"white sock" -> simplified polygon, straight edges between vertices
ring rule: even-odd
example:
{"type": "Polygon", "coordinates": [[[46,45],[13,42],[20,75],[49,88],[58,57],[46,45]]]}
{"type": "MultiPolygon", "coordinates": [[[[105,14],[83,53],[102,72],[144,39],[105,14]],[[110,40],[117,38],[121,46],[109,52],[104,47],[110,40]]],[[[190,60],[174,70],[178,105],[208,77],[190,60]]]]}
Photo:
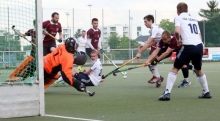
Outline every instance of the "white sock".
{"type": "Polygon", "coordinates": [[[57,83],[63,81],[63,79],[61,75],[56,81],[57,83]]]}
{"type": "Polygon", "coordinates": [[[176,80],[177,76],[177,74],[173,72],[169,72],[167,79],[166,87],[165,94],[170,93],[171,93],[172,88],[176,80]]]}
{"type": "Polygon", "coordinates": [[[184,78],[184,81],[185,79],[188,83],[189,81],[189,79],[188,78],[184,78]]]}
{"type": "Polygon", "coordinates": [[[209,92],[208,85],[206,77],[206,75],[204,74],[200,76],[198,76],[198,79],[203,89],[204,93],[205,93],[209,92]]]}
{"type": "Polygon", "coordinates": [[[153,75],[157,77],[158,78],[160,78],[160,75],[158,71],[157,65],[150,65],[149,68],[153,75]]]}

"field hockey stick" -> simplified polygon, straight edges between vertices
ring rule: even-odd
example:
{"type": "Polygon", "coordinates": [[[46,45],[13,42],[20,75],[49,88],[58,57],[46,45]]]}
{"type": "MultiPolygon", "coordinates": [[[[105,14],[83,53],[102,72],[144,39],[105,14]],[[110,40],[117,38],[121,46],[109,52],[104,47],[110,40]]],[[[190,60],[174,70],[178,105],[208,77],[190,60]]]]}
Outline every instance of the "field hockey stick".
{"type": "Polygon", "coordinates": [[[12,29],[15,33],[18,33],[16,34],[23,38],[30,43],[35,46],[37,45],[27,39],[25,35],[20,32],[20,31],[15,29],[15,24],[14,26],[13,24],[12,29]]]}
{"type": "Polygon", "coordinates": [[[117,70],[116,69],[113,73],[114,76],[116,76],[116,73],[122,72],[134,69],[146,66],[147,65],[144,64],[136,66],[123,69],[117,70]]]}
{"type": "Polygon", "coordinates": [[[85,92],[90,96],[96,95],[95,94],[95,92],[90,92],[89,90],[85,89],[85,92]]]}
{"type": "Polygon", "coordinates": [[[3,65],[6,67],[4,68],[8,68],[8,67],[5,63],[3,58],[0,56],[1,61],[2,59],[3,65]]]}
{"type": "MultiPolygon", "coordinates": [[[[120,70],[120,68],[124,67],[126,65],[136,59],[136,57],[135,57],[130,60],[126,62],[119,67],[117,68],[105,75],[102,75],[102,79],[104,79],[110,75],[114,73],[114,71],[119,70],[120,70]]],[[[126,76],[123,77],[126,78],[126,76]]]]}
{"type": "Polygon", "coordinates": [[[59,39],[58,39],[49,33],[45,30],[43,28],[43,32],[47,35],[48,35],[54,39],[58,42],[59,42],[59,39]]]}
{"type": "MultiPolygon", "coordinates": [[[[112,61],[105,53],[101,53],[115,66],[115,68],[118,68],[118,66],[114,63],[112,61]]],[[[120,73],[124,76],[126,76],[126,74],[122,72],[120,73]]]]}

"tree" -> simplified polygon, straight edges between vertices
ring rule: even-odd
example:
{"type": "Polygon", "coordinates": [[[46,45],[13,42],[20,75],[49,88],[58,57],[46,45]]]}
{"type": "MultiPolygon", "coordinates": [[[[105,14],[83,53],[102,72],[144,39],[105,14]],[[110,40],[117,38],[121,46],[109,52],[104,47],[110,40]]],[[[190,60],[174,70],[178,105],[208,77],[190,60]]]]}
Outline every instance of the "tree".
{"type": "Polygon", "coordinates": [[[202,36],[204,37],[204,28],[205,30],[205,38],[202,39],[205,40],[205,46],[208,47],[220,47],[220,28],[219,30],[220,26],[219,22],[220,18],[220,14],[219,14],[217,15],[216,15],[203,23],[205,21],[199,21],[199,25],[202,36]],[[203,24],[205,24],[205,29],[203,25],[203,24]]]}
{"type": "Polygon", "coordinates": [[[82,36],[81,31],[81,29],[78,29],[74,35],[76,39],[77,38],[81,36],[82,36]]]}
{"type": "Polygon", "coordinates": [[[172,21],[171,23],[169,19],[162,19],[160,22],[159,26],[165,30],[169,31],[170,33],[174,33],[174,24],[172,21]]]}
{"type": "MultiPolygon", "coordinates": [[[[109,53],[107,54],[111,54],[108,56],[113,55],[114,55],[114,57],[120,60],[123,60],[130,59],[132,51],[133,51],[133,54],[136,54],[137,52],[136,50],[132,50],[132,48],[137,48],[139,45],[137,41],[135,40],[131,40],[127,37],[126,36],[122,36],[122,37],[117,34],[118,33],[113,33],[113,35],[112,33],[108,39],[108,43],[110,47],[110,49],[126,49],[124,50],[113,50],[109,53]],[[129,41],[131,45],[131,48],[129,48],[129,41]]],[[[144,55],[143,57],[145,57],[144,55]]]]}
{"type": "Polygon", "coordinates": [[[207,18],[205,19],[210,19],[211,18],[217,14],[219,14],[220,13],[220,9],[218,8],[217,8],[219,3],[215,0],[211,0],[207,2],[206,2],[208,7],[211,8],[209,10],[205,9],[200,9],[199,15],[202,17],[207,18]]]}
{"type": "Polygon", "coordinates": [[[108,39],[108,43],[111,49],[129,49],[129,41],[130,41],[131,47],[132,48],[137,48],[139,45],[137,41],[133,40],[131,40],[127,37],[125,36],[120,37],[117,33],[113,33],[113,35],[112,33],[108,39]]]}

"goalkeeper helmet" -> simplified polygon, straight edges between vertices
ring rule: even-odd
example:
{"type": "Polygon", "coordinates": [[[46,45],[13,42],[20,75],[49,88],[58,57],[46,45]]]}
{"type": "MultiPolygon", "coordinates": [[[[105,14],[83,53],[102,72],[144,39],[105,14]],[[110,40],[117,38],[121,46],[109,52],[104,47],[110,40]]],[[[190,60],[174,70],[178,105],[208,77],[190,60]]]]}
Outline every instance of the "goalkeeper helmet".
{"type": "Polygon", "coordinates": [[[73,38],[69,37],[71,38],[67,38],[65,41],[66,50],[70,53],[75,54],[73,53],[77,52],[78,44],[77,45],[76,40],[77,39],[73,38]]]}

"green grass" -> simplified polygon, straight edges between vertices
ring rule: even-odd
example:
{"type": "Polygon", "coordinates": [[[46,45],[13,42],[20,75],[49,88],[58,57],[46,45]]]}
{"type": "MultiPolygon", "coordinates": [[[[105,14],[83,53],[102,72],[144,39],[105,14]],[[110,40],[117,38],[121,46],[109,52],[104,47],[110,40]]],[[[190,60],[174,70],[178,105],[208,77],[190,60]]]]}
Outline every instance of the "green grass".
{"type": "MultiPolygon", "coordinates": [[[[123,79],[119,72],[116,77],[110,76],[102,83],[97,87],[87,87],[91,91],[95,91],[96,93],[94,97],[90,97],[85,93],[78,92],[72,87],[51,87],[47,89],[47,94],[45,95],[46,113],[47,114],[64,116],[93,119],[109,121],[208,121],[206,120],[215,121],[219,121],[220,117],[219,113],[220,105],[220,96],[219,92],[220,86],[218,74],[220,74],[220,62],[212,62],[208,63],[204,63],[203,68],[208,80],[210,90],[213,96],[213,99],[200,99],[196,98],[202,93],[201,87],[195,75],[190,70],[190,79],[192,83],[189,87],[182,89],[176,88],[181,82],[182,78],[182,72],[180,71],[176,82],[173,88],[170,101],[162,102],[157,100],[160,95],[162,94],[165,89],[167,73],[172,69],[172,64],[160,64],[159,66],[160,74],[165,77],[165,81],[160,88],[155,88],[155,85],[148,84],[147,82],[152,76],[147,67],[129,71],[127,79],[123,79]]],[[[0,121],[64,121],[70,119],[63,119],[47,117],[28,117],[26,118],[0,119],[0,121]]],[[[107,73],[114,68],[110,66],[104,66],[104,74],[107,73]]]]}

